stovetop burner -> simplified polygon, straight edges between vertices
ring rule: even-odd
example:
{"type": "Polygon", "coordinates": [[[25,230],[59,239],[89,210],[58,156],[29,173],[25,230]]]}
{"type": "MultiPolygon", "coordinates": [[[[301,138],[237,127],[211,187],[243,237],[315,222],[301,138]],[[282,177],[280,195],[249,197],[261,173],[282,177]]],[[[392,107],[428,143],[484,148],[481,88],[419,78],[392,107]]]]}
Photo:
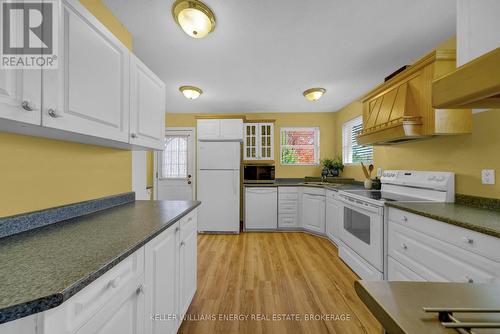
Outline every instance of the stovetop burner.
{"type": "Polygon", "coordinates": [[[364,197],[373,200],[395,201],[400,202],[429,202],[430,200],[422,198],[414,197],[409,196],[405,195],[382,191],[376,190],[347,190],[343,192],[364,197]]]}

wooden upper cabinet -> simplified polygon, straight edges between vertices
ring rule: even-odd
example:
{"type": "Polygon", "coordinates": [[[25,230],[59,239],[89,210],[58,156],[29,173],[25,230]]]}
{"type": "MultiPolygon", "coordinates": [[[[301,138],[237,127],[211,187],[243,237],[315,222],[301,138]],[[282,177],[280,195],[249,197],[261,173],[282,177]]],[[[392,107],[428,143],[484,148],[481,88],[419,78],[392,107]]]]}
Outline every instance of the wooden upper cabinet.
{"type": "Polygon", "coordinates": [[[130,53],[126,47],[77,1],[60,1],[59,58],[59,66],[58,70],[50,69],[44,70],[43,77],[44,94],[43,99],[42,126],[128,143],[129,139],[129,77],[130,67],[129,63],[130,53]]]}
{"type": "Polygon", "coordinates": [[[131,54],[130,61],[130,143],[136,145],[147,147],[160,150],[164,148],[165,128],[165,97],[166,93],[165,88],[165,84],[135,56],[131,54]]]}
{"type": "Polygon", "coordinates": [[[453,110],[437,110],[432,107],[432,81],[437,78],[455,69],[455,50],[444,50],[436,49],[417,61],[407,69],[386,82],[376,87],[362,98],[363,108],[363,129],[359,134],[357,138],[358,143],[364,145],[383,145],[394,144],[441,134],[445,135],[471,133],[471,109],[453,110]]]}

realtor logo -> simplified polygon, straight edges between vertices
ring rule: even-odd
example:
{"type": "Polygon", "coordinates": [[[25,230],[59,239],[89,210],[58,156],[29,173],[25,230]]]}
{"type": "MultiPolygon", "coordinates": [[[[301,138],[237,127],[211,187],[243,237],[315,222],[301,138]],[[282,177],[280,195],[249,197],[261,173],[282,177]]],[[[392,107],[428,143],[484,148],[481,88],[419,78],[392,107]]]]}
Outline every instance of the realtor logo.
{"type": "Polygon", "coordinates": [[[0,0],[1,8],[1,56],[0,68],[23,69],[57,68],[57,33],[58,29],[57,20],[57,4],[53,1],[30,1],[0,0]]]}

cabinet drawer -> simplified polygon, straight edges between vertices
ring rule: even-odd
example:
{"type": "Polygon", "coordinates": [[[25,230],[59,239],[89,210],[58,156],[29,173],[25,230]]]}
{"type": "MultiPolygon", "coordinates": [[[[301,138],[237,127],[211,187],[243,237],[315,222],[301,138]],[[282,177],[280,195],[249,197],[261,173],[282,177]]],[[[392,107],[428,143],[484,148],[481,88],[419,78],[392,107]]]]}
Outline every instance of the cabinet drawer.
{"type": "Polygon", "coordinates": [[[195,209],[181,219],[180,224],[180,232],[181,232],[180,236],[181,240],[183,240],[192,233],[197,230],[197,210],[195,209]]]}
{"type": "Polygon", "coordinates": [[[280,214],[278,217],[278,226],[279,228],[294,227],[298,227],[298,222],[297,215],[284,215],[280,214]]]}
{"type": "Polygon", "coordinates": [[[49,333],[72,332],[79,328],[96,314],[111,300],[116,296],[123,293],[123,289],[128,289],[127,286],[135,285],[144,273],[144,246],[122,261],[103,275],[76,294],[57,308],[49,310],[45,313],[44,326],[49,333]]]}
{"type": "Polygon", "coordinates": [[[283,200],[297,200],[298,198],[298,194],[296,193],[282,193],[280,192],[278,197],[280,201],[283,200]]]}
{"type": "Polygon", "coordinates": [[[388,259],[388,281],[425,281],[422,277],[417,274],[389,256],[388,259]]]}
{"type": "Polygon", "coordinates": [[[313,187],[304,187],[302,192],[305,194],[316,195],[325,196],[325,189],[321,188],[313,187]]]}
{"type": "Polygon", "coordinates": [[[463,249],[456,246],[393,222],[389,222],[389,238],[388,247],[390,256],[422,277],[427,280],[432,281],[469,282],[486,283],[500,283],[500,264],[489,259],[463,249]]]}
{"type": "Polygon", "coordinates": [[[389,220],[394,222],[424,233],[455,245],[459,247],[489,258],[495,261],[500,262],[500,239],[470,230],[446,223],[438,221],[394,208],[389,208],[389,220]]]}
{"type": "Polygon", "coordinates": [[[279,187],[279,194],[292,194],[290,193],[297,194],[298,192],[298,187],[279,187]]]}
{"type": "Polygon", "coordinates": [[[296,201],[284,201],[280,200],[279,203],[278,212],[279,214],[288,213],[293,213],[291,214],[297,213],[298,202],[296,201]]]}

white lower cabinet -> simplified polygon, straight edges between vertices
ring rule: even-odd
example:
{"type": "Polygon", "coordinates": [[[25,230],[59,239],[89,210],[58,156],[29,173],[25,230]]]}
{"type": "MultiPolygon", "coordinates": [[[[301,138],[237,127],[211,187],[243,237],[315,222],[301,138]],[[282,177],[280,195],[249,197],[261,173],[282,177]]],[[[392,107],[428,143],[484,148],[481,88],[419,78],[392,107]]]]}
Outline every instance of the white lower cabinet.
{"type": "Polygon", "coordinates": [[[0,325],[0,334],[124,334],[171,334],[176,333],[197,289],[197,210],[193,210],[179,221],[162,232],[143,247],[133,253],[59,306],[49,310],[0,325]]]}
{"type": "Polygon", "coordinates": [[[302,198],[301,221],[301,226],[306,230],[320,234],[325,234],[325,190],[318,188],[303,188],[302,198]]]}
{"type": "Polygon", "coordinates": [[[395,209],[390,208],[388,226],[388,280],[419,280],[449,282],[489,283],[500,284],[500,261],[497,260],[500,247],[500,240],[489,236],[448,224],[395,209]],[[465,242],[461,240],[460,235],[464,236],[465,242]]]}
{"type": "Polygon", "coordinates": [[[283,186],[278,188],[278,228],[283,229],[297,229],[299,226],[299,187],[294,187],[283,186]]]}
{"type": "Polygon", "coordinates": [[[328,190],[326,192],[326,234],[332,242],[333,241],[336,245],[339,245],[340,238],[339,238],[342,221],[342,206],[341,202],[337,198],[337,192],[328,190]]]}
{"type": "Polygon", "coordinates": [[[277,230],[277,225],[278,213],[277,209],[278,191],[276,187],[245,187],[245,230],[277,230]]]}

